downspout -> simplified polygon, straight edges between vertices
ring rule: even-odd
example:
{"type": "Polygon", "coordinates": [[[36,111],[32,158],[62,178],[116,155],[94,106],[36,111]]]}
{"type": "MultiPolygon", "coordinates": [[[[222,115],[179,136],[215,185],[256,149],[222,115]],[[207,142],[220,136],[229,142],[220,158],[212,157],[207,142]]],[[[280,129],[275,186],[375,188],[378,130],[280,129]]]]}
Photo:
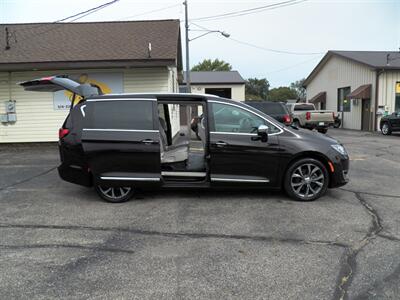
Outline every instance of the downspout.
{"type": "Polygon", "coordinates": [[[384,72],[383,68],[382,70],[376,70],[376,75],[375,92],[375,101],[374,118],[374,131],[377,131],[378,115],[377,113],[378,109],[378,105],[379,87],[379,76],[384,72]]]}

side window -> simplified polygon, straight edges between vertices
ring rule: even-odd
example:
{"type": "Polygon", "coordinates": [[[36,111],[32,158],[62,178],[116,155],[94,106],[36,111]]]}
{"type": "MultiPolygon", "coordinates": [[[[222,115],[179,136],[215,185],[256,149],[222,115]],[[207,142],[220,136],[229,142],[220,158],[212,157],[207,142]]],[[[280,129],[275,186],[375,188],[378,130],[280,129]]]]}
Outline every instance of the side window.
{"type": "Polygon", "coordinates": [[[248,111],[238,107],[230,105],[217,103],[212,103],[213,118],[214,132],[241,133],[256,133],[258,126],[264,124],[269,127],[269,133],[279,132],[278,128],[266,121],[260,117],[248,111]]]}
{"type": "Polygon", "coordinates": [[[102,129],[147,130],[153,130],[153,106],[151,101],[129,100],[120,101],[118,100],[113,100],[109,101],[101,101],[90,103],[90,113],[88,116],[88,128],[102,129]]]}

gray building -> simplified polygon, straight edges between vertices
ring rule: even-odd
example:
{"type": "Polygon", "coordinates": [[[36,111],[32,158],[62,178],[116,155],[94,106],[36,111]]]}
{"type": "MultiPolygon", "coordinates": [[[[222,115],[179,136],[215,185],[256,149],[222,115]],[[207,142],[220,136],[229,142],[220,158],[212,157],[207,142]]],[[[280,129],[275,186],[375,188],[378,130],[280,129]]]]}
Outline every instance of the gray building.
{"type": "Polygon", "coordinates": [[[400,111],[400,52],[370,51],[329,51],[322,59],[306,79],[304,85],[307,90],[307,101],[316,104],[318,108],[331,110],[338,112],[342,115],[343,128],[364,130],[371,131],[376,130],[379,125],[379,121],[382,116],[396,111],[400,111]]]}

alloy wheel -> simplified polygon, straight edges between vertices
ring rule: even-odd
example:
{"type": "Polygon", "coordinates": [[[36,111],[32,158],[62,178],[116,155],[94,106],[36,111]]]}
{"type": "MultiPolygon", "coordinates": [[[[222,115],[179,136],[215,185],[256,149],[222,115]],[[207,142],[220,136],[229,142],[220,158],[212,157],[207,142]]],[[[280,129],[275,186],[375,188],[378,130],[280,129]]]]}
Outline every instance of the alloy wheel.
{"type": "Polygon", "coordinates": [[[387,135],[389,131],[389,127],[387,123],[384,123],[382,127],[382,133],[385,135],[387,135]]]}
{"type": "Polygon", "coordinates": [[[131,187],[107,187],[99,186],[98,188],[101,193],[105,196],[115,200],[118,200],[125,197],[132,189],[131,187]]]}
{"type": "Polygon", "coordinates": [[[315,164],[311,163],[307,163],[299,166],[293,171],[291,177],[290,182],[293,192],[299,197],[305,199],[311,198],[320,193],[324,185],[325,179],[323,171],[320,167],[315,164]]]}

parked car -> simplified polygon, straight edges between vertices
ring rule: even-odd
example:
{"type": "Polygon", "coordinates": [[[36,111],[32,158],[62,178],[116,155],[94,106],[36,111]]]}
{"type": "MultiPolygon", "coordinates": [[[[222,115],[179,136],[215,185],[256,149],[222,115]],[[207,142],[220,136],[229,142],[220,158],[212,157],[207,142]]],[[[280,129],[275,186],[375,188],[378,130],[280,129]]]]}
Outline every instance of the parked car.
{"type": "Polygon", "coordinates": [[[46,91],[50,92],[65,89],[84,98],[78,104],[74,105],[59,132],[59,145],[61,164],[58,169],[59,174],[65,181],[89,187],[94,186],[100,197],[109,202],[123,202],[128,200],[138,188],[263,188],[277,190],[283,188],[294,200],[309,201],[314,200],[324,195],[327,189],[344,185],[348,182],[349,158],[345,148],[337,141],[332,138],[308,131],[285,126],[258,110],[245,104],[216,96],[188,94],[122,94],[98,95],[98,90],[86,84],[79,84],[67,78],[53,76],[20,83],[27,91],[46,91]],[[202,141],[188,141],[196,143],[195,151],[180,140],[181,147],[172,147],[170,141],[171,119],[165,117],[168,109],[172,105],[193,105],[201,106],[202,119],[200,123],[202,141]]]}
{"type": "Polygon", "coordinates": [[[278,121],[286,125],[288,125],[292,124],[292,117],[289,112],[285,104],[286,103],[281,102],[265,101],[245,101],[246,104],[255,108],[272,117],[278,121]]]}
{"type": "Polygon", "coordinates": [[[293,114],[293,124],[298,127],[306,128],[311,130],[315,129],[319,132],[325,134],[328,130],[329,127],[334,125],[334,112],[325,110],[316,110],[314,104],[310,103],[292,103],[287,105],[289,112],[293,114]]]}
{"type": "Polygon", "coordinates": [[[386,135],[390,135],[393,132],[400,131],[400,111],[396,112],[395,112],[387,116],[382,117],[380,121],[380,127],[382,134],[386,135]]]}

